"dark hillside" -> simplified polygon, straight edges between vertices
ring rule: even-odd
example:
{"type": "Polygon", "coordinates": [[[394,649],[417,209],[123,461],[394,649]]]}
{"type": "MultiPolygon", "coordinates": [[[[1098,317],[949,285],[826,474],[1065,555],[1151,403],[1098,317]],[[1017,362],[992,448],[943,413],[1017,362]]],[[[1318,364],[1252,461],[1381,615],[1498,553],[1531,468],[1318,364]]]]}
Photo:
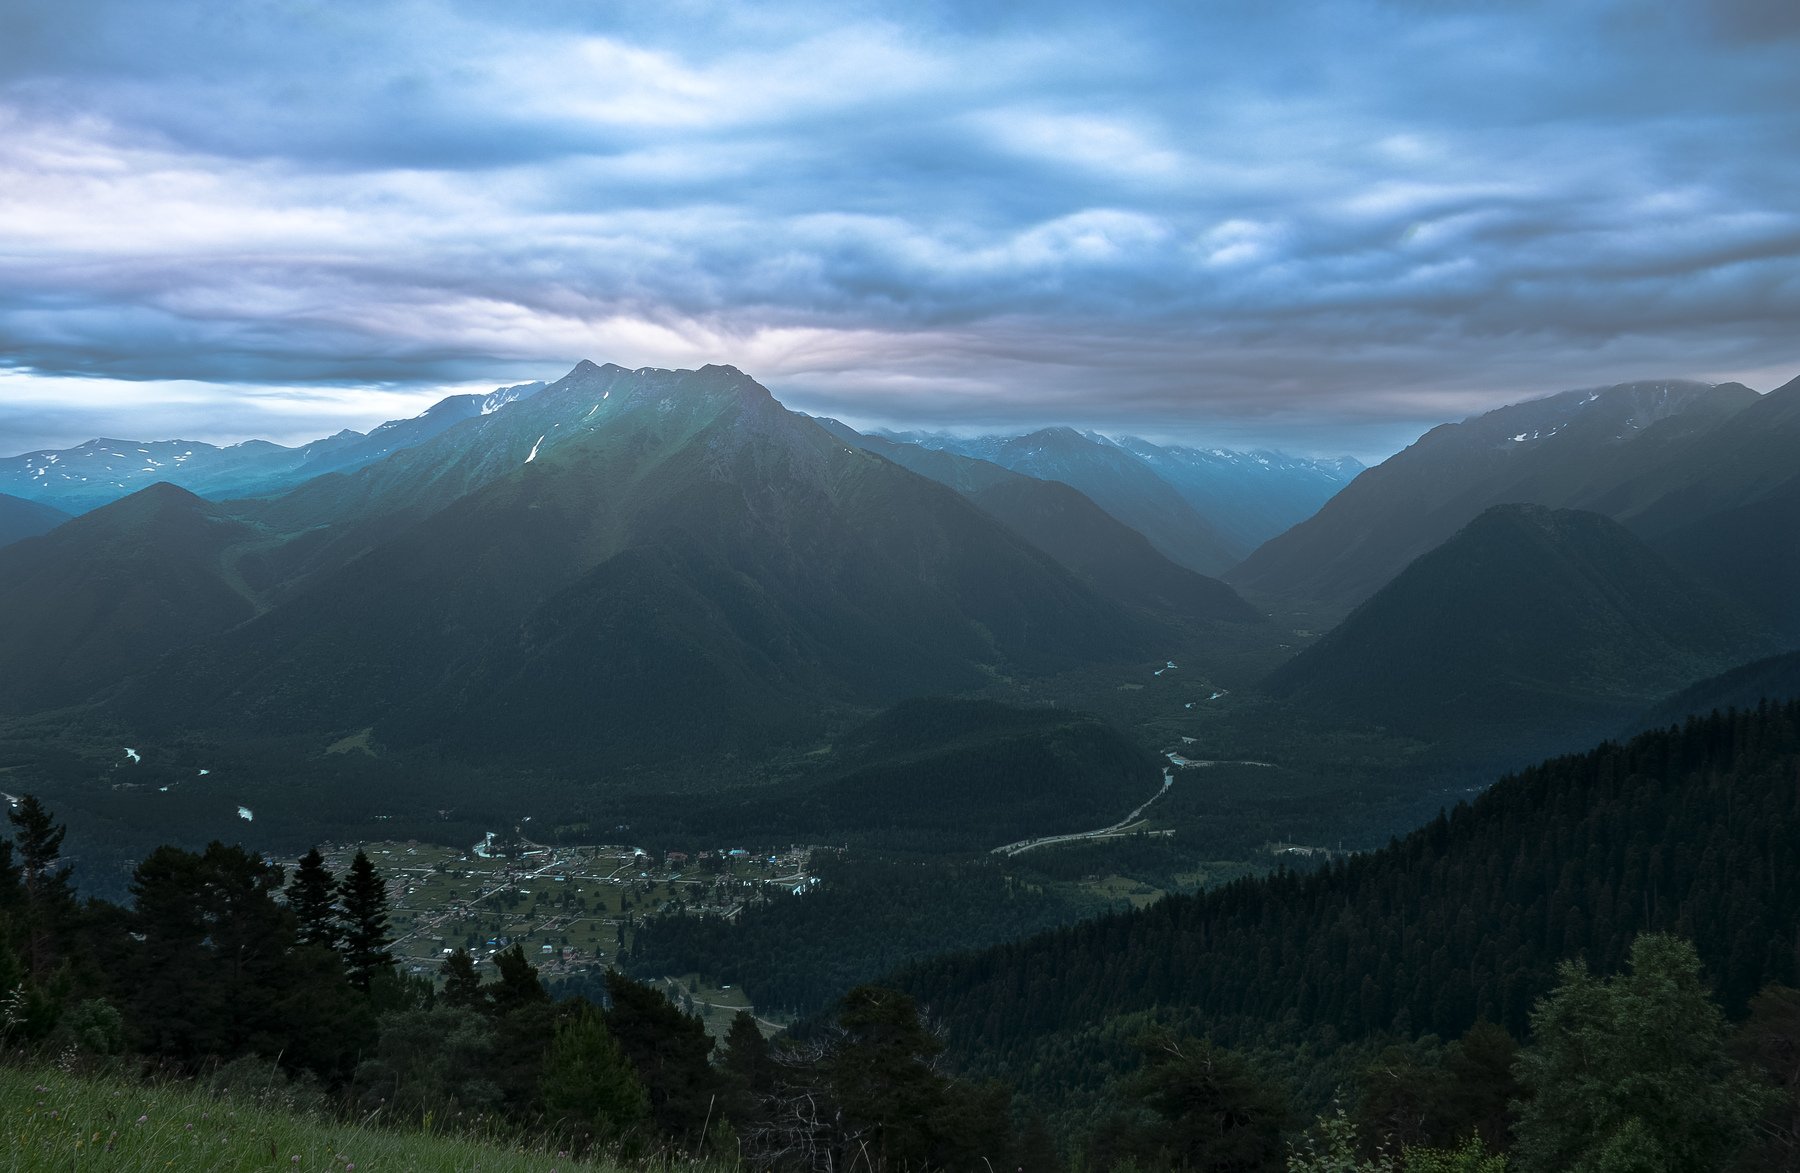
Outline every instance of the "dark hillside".
{"type": "Polygon", "coordinates": [[[1765,619],[1791,643],[1800,643],[1800,475],[1796,475],[1763,497],[1686,522],[1652,539],[1652,545],[1705,583],[1743,603],[1765,619]]]}
{"type": "Polygon", "coordinates": [[[76,703],[126,677],[150,669],[162,654],[196,640],[215,635],[252,617],[256,607],[222,561],[228,548],[255,535],[215,506],[174,485],[157,484],[68,522],[44,536],[0,549],[0,711],[39,711],[76,703]]]}
{"type": "Polygon", "coordinates": [[[1632,723],[1628,731],[1634,733],[1644,729],[1664,727],[1680,722],[1691,716],[1702,716],[1717,710],[1754,708],[1762,700],[1782,701],[1800,698],[1800,650],[1750,662],[1695,684],[1662,701],[1632,723]]]}
{"type": "Polygon", "coordinates": [[[1255,1041],[1289,1024],[1344,1042],[1386,1032],[1454,1038],[1483,1018],[1523,1035],[1532,1003],[1552,986],[1557,961],[1579,955],[1602,973],[1619,970],[1637,933],[1663,930],[1694,940],[1726,1011],[1739,1015],[1762,984],[1796,982],[1796,936],[1800,923],[1800,702],[1704,718],[1527,769],[1385,849],[1334,864],[1320,873],[1245,881],[971,955],[921,964],[897,979],[944,1021],[953,1050],[970,1062],[1044,1087],[1091,1082],[1094,1034],[1115,1018],[1151,1012],[1184,1015],[1224,1040],[1255,1041]]]}
{"type": "Polygon", "coordinates": [[[1269,690],[1315,709],[1430,737],[1504,736],[1525,739],[1537,754],[1607,733],[1658,697],[1774,646],[1765,629],[1747,612],[1687,578],[1618,524],[1594,512],[1497,505],[1440,547],[1421,557],[1328,634],[1269,678],[1269,690]]]}
{"type": "Polygon", "coordinates": [[[70,514],[51,505],[6,494],[0,492],[0,548],[28,538],[46,533],[69,519],[70,514]]]}

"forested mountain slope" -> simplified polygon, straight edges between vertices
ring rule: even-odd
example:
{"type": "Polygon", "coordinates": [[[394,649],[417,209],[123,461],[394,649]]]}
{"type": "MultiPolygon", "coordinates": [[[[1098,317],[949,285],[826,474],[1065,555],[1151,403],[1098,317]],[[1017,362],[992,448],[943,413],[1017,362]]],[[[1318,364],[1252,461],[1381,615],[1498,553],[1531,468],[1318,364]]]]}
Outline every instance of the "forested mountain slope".
{"type": "Polygon", "coordinates": [[[1617,523],[1597,513],[1506,504],[1488,510],[1441,546],[1420,557],[1319,641],[1272,674],[1265,687],[1310,708],[1434,738],[1508,737],[1536,755],[1606,734],[1657,698],[1776,646],[1770,633],[1747,611],[1683,574],[1617,523]]]}
{"type": "Polygon", "coordinates": [[[390,745],[440,745],[465,754],[696,756],[815,735],[831,708],[884,706],[908,695],[976,688],[995,670],[1041,671],[1144,654],[1155,627],[1091,591],[1048,557],[946,488],[839,442],[734,368],[636,372],[588,364],[525,402],[463,425],[352,478],[326,478],[258,516],[264,526],[317,505],[324,520],[396,510],[426,514],[308,582],[304,591],[218,639],[185,652],[120,702],[128,718],[158,730],[207,726],[241,735],[340,735],[371,726],[390,745]],[[434,512],[409,503],[444,486],[450,501],[434,512]]]}
{"type": "Polygon", "coordinates": [[[1659,703],[1634,721],[1628,732],[1678,723],[1690,715],[1734,708],[1751,708],[1765,698],[1780,701],[1800,698],[1800,650],[1755,660],[1694,684],[1659,703]]]}
{"type": "Polygon", "coordinates": [[[1040,1083],[1079,1080],[1097,1032],[1115,1018],[1149,1011],[1182,1016],[1217,1038],[1251,1044],[1286,1025],[1348,1041],[1383,1032],[1455,1038],[1481,1018],[1523,1035],[1533,1001],[1552,987],[1556,962],[1579,955],[1603,973],[1620,968],[1634,935],[1664,930],[1694,940],[1728,1012],[1737,1014],[1766,982],[1794,983],[1800,910],[1800,703],[1788,703],[1704,718],[1524,770],[1383,850],[1333,863],[1323,872],[1246,881],[975,954],[921,964],[897,980],[941,1017],[953,1049],[973,1064],[1040,1083]]]}
{"type": "Polygon", "coordinates": [[[154,664],[162,654],[196,640],[216,635],[252,617],[256,606],[234,580],[226,555],[230,548],[255,536],[248,527],[224,514],[219,507],[171,484],[158,484],[71,521],[42,536],[0,549],[0,713],[47,710],[79,702],[154,664]]]}

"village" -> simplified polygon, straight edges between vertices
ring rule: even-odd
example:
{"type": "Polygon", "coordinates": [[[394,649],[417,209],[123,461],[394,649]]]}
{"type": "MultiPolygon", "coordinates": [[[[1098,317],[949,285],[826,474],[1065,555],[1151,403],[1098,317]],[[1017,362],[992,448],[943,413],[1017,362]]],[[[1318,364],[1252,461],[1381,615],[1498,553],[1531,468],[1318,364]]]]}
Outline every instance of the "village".
{"type": "Polygon", "coordinates": [[[491,836],[465,850],[417,841],[320,844],[319,850],[333,874],[344,875],[358,850],[364,851],[387,883],[393,954],[406,973],[436,978],[444,959],[459,948],[467,949],[480,971],[501,951],[519,945],[545,982],[605,971],[626,943],[633,924],[640,918],[675,908],[731,918],[755,901],[796,898],[819,883],[807,870],[814,848],[797,845],[771,852],[729,848],[692,853],[669,851],[657,856],[626,844],[546,845],[517,836],[491,836]]]}

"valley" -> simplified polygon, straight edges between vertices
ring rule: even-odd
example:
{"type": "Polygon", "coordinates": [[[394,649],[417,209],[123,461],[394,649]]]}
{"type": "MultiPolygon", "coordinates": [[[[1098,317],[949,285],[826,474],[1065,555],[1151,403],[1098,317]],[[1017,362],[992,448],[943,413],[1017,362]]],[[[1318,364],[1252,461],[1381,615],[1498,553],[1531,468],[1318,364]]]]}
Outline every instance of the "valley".
{"type": "MultiPolygon", "coordinates": [[[[674,851],[654,859],[640,848],[605,844],[538,844],[515,833],[485,840],[464,851],[414,840],[318,844],[326,868],[341,875],[360,851],[379,868],[386,885],[394,957],[404,972],[436,981],[444,959],[458,948],[468,951],[479,973],[500,952],[518,944],[551,986],[572,979],[594,981],[619,960],[635,922],[675,909],[730,920],[749,905],[803,897],[819,881],[806,870],[815,848],[790,847],[773,854],[752,855],[741,849],[721,849],[694,856],[674,851]]],[[[716,1005],[750,1008],[741,995],[716,1005]]]]}
{"type": "Polygon", "coordinates": [[[0,955],[0,1170],[458,1173],[1800,1173],[1800,51],[1797,0],[1029,4],[686,0],[671,5],[4,0],[0,5],[0,955]]]}
{"type": "MultiPolygon", "coordinates": [[[[1800,383],[1752,400],[1728,387],[1631,385],[1545,400],[1439,430],[1376,469],[1050,430],[1008,440],[871,432],[790,412],[742,371],[630,369],[582,362],[560,380],[499,391],[390,438],[298,484],[279,452],[208,458],[242,497],[213,500],[167,482],[114,490],[74,518],[0,548],[0,786],[48,803],[68,829],[57,842],[86,896],[130,906],[146,892],[146,866],[223,867],[244,847],[295,876],[313,846],[330,876],[379,873],[387,953],[408,996],[509,1022],[539,1003],[649,1014],[697,1046],[805,1048],[824,1020],[877,984],[917,993],[960,1071],[1006,1080],[1030,1111],[1063,1112],[1061,1142],[1103,1147],[1113,1105],[1143,1078],[1133,1039],[1169,1028],[1270,1055],[1303,1104],[1319,1112],[1381,1039],[1474,1030],[1472,1012],[1521,1037],[1559,946],[1541,934],[1496,960],[1458,923],[1457,948],[1486,966],[1465,988],[1399,929],[1382,928],[1405,974],[1322,908],[1393,914],[1354,878],[1442,847],[1445,835],[1481,836],[1544,771],[1601,795],[1591,819],[1638,819],[1605,789],[1615,767],[1655,778],[1705,822],[1713,810],[1655,750],[1609,751],[1616,738],[1713,755],[1721,728],[1755,728],[1758,780],[1788,733],[1768,707],[1795,679],[1780,606],[1789,560],[1765,557],[1727,583],[1652,517],[1711,517],[1781,529],[1789,492],[1778,471],[1646,485],[1644,453],[1697,452],[1746,412],[1778,431],[1800,383]],[[1446,513],[1409,514],[1417,481],[1464,484],[1446,513]],[[1258,926],[1264,902],[1288,930],[1325,915],[1316,949],[1258,926]],[[1696,726],[1714,703],[1761,708],[1696,726]],[[1331,958],[1363,981],[1346,994],[1331,958]],[[1288,576],[1295,559],[1330,575],[1288,576]]],[[[1749,987],[1786,971],[1694,929],[1745,1013],[1749,987]]],[[[421,1023],[387,1010],[387,1030],[427,1038],[421,1023]]],[[[1618,935],[1590,938],[1622,958],[1618,935]]]]}

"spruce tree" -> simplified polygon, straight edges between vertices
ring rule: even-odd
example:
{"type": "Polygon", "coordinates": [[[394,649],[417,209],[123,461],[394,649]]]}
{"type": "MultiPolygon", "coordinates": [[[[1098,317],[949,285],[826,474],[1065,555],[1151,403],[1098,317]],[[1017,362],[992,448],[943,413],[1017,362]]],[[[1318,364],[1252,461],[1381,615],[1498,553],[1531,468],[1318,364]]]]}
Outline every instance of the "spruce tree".
{"type": "Polygon", "coordinates": [[[473,959],[466,949],[458,948],[440,965],[440,972],[445,979],[440,999],[447,1005],[468,1009],[478,1009],[485,1005],[489,999],[481,987],[481,980],[475,969],[473,959]]]}
{"type": "Polygon", "coordinates": [[[610,969],[604,979],[611,1004],[605,1015],[606,1025],[631,1061],[648,1094],[652,1118],[664,1135],[686,1146],[700,1141],[723,1081],[708,1059],[714,1045],[701,1022],[682,1013],[662,992],[610,969]]]}
{"type": "Polygon", "coordinates": [[[537,969],[525,955],[521,944],[516,943],[493,957],[500,980],[487,992],[497,1010],[501,1015],[523,1007],[548,1001],[548,996],[539,978],[537,969]]]}
{"type": "Polygon", "coordinates": [[[339,934],[338,913],[335,902],[336,891],[334,874],[326,869],[320,852],[314,847],[301,859],[285,891],[289,907],[295,915],[297,940],[303,944],[318,944],[336,949],[339,934]]]}
{"type": "Polygon", "coordinates": [[[1695,949],[1682,938],[1647,933],[1632,942],[1629,972],[1607,979],[1595,978],[1579,960],[1562,964],[1558,988],[1539,1002],[1532,1015],[1532,1043],[1520,1052],[1516,1070],[1530,1096],[1519,1104],[1516,1157],[1523,1173],[1596,1173],[1611,1169],[1676,1170],[1724,1169],[1752,1133],[1752,1124],[1769,1101],[1727,1052],[1728,1027],[1724,1015],[1708,995],[1695,949]]]}
{"type": "Polygon", "coordinates": [[[341,939],[346,967],[353,984],[366,992],[378,974],[391,968],[395,962],[388,948],[393,942],[389,931],[385,883],[363,852],[359,851],[338,889],[342,920],[341,939]]]}
{"type": "Polygon", "coordinates": [[[15,857],[14,846],[10,841],[0,840],[0,915],[10,915],[23,906],[25,899],[22,870],[14,861],[15,857]]]}
{"type": "Polygon", "coordinates": [[[543,1105],[554,1121],[586,1138],[612,1141],[628,1134],[647,1121],[651,1109],[648,1096],[618,1040],[609,1031],[601,1014],[583,1004],[573,1019],[558,1027],[546,1058],[541,1083],[543,1105]]]}
{"type": "Polygon", "coordinates": [[[726,1087],[722,1102],[722,1112],[741,1133],[764,1120],[764,1099],[775,1091],[777,1069],[766,1040],[749,1010],[741,1010],[733,1017],[718,1065],[725,1078],[726,1087]]]}
{"type": "MultiPolygon", "coordinates": [[[[139,1047],[151,1053],[189,1063],[207,1056],[233,1057],[252,1052],[272,1057],[292,1049],[295,1021],[293,998],[304,975],[293,963],[289,919],[273,898],[280,886],[280,871],[238,846],[228,847],[215,841],[201,855],[166,846],[156,849],[134,871],[131,891],[136,901],[128,923],[135,937],[125,1007],[139,1047]]],[[[315,1006],[321,999],[312,993],[304,1001],[315,1006]]]]}
{"type": "Polygon", "coordinates": [[[24,795],[7,814],[14,828],[16,868],[23,901],[22,915],[23,929],[19,951],[30,977],[39,983],[46,979],[58,960],[56,943],[75,915],[76,905],[67,869],[58,868],[66,827],[56,824],[50,812],[32,795],[24,795]]]}
{"type": "Polygon", "coordinates": [[[749,1010],[739,1010],[735,1014],[725,1040],[725,1048],[720,1059],[721,1068],[739,1078],[748,1089],[759,1094],[772,1090],[775,1078],[775,1065],[766,1039],[749,1010]]]}

